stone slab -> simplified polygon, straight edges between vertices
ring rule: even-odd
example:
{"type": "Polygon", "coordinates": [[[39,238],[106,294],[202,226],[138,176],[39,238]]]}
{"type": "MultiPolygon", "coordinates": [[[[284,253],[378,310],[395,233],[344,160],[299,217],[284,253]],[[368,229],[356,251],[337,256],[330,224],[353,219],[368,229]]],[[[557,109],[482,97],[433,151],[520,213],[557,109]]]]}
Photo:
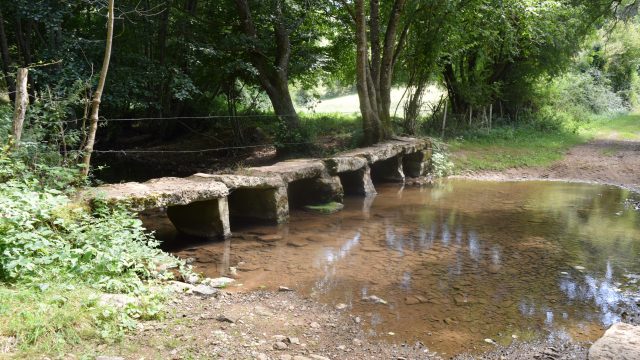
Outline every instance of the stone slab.
{"type": "Polygon", "coordinates": [[[288,183],[298,180],[319,177],[325,174],[326,170],[324,162],[317,159],[298,159],[280,162],[273,165],[267,166],[249,168],[243,170],[243,175],[254,176],[278,176],[288,183]]]}
{"type": "Polygon", "coordinates": [[[208,179],[222,183],[230,189],[248,188],[265,189],[275,189],[286,185],[280,177],[274,176],[251,176],[232,174],[210,174],[198,173],[186,178],[189,179],[208,179]]]}
{"type": "Polygon", "coordinates": [[[365,158],[369,164],[389,159],[396,156],[408,153],[412,153],[429,148],[429,143],[427,140],[411,138],[395,137],[393,139],[386,142],[363,148],[352,150],[338,154],[338,157],[358,157],[365,158]]]}
{"type": "Polygon", "coordinates": [[[138,210],[179,205],[186,205],[194,202],[225,198],[229,193],[229,189],[222,183],[208,178],[184,178],[166,177],[148,181],[144,183],[131,182],[127,183],[104,185],[84,192],[82,197],[89,200],[98,199],[103,199],[109,203],[130,202],[134,210],[138,210]]]}
{"type": "Polygon", "coordinates": [[[595,342],[589,350],[588,356],[589,360],[635,360],[640,359],[640,326],[636,326],[623,323],[616,323],[609,328],[602,337],[595,342]]]}
{"type": "Polygon", "coordinates": [[[363,156],[336,156],[324,160],[328,171],[331,175],[335,175],[340,173],[357,171],[369,165],[367,159],[363,156]]]}

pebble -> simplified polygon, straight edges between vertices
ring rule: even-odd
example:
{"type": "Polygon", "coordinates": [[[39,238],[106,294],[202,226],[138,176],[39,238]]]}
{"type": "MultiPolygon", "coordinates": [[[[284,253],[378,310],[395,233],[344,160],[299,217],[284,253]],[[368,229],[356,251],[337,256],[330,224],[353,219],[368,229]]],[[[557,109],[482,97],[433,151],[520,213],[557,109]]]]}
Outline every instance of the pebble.
{"type": "Polygon", "coordinates": [[[493,339],[487,338],[483,340],[485,341],[484,342],[491,344],[495,344],[495,341],[493,339]]]}
{"type": "Polygon", "coordinates": [[[320,324],[316,322],[311,322],[309,326],[312,328],[316,329],[320,328],[320,324]]]}
{"type": "Polygon", "coordinates": [[[362,298],[363,301],[370,302],[376,304],[389,304],[385,300],[375,295],[369,295],[371,296],[366,296],[362,298]]]}
{"type": "Polygon", "coordinates": [[[294,290],[284,286],[279,286],[278,291],[283,292],[290,292],[294,291],[294,290]]]}
{"type": "Polygon", "coordinates": [[[346,351],[346,346],[344,345],[339,345],[337,348],[337,349],[342,351],[346,351]]]}
{"type": "Polygon", "coordinates": [[[348,306],[349,305],[342,303],[340,303],[335,306],[336,310],[343,310],[347,308],[348,306]]]}
{"type": "Polygon", "coordinates": [[[193,287],[192,291],[194,294],[202,296],[207,297],[215,295],[218,291],[215,287],[210,286],[202,284],[201,284],[194,287],[193,287]]]}
{"type": "Polygon", "coordinates": [[[256,306],[254,310],[256,314],[267,317],[273,315],[273,313],[261,306],[256,306]]]}
{"type": "Polygon", "coordinates": [[[281,341],[277,341],[273,346],[274,349],[277,350],[286,350],[288,348],[287,344],[281,341]]]}
{"type": "Polygon", "coordinates": [[[287,339],[290,344],[299,345],[300,345],[300,341],[299,338],[295,337],[288,337],[287,339]]]}
{"type": "Polygon", "coordinates": [[[195,286],[184,282],[174,281],[170,281],[168,286],[171,291],[178,293],[191,293],[194,287],[195,286]]]}
{"type": "Polygon", "coordinates": [[[362,344],[363,344],[361,340],[357,339],[353,339],[353,344],[357,346],[362,346],[362,344]]]}
{"type": "Polygon", "coordinates": [[[284,355],[280,355],[279,360],[291,360],[292,358],[292,356],[288,354],[282,354],[284,355]]]}
{"type": "Polygon", "coordinates": [[[199,279],[198,275],[194,274],[189,274],[185,276],[183,274],[183,278],[184,282],[191,284],[194,284],[198,282],[199,280],[199,279]]]}
{"type": "Polygon", "coordinates": [[[327,357],[321,356],[319,355],[311,354],[308,356],[312,359],[317,360],[331,360],[327,357]]]}
{"type": "Polygon", "coordinates": [[[275,335],[271,337],[278,342],[284,342],[287,338],[286,336],[282,335],[275,335]]]}
{"type": "Polygon", "coordinates": [[[221,314],[222,315],[218,315],[216,318],[217,321],[222,322],[235,323],[236,321],[236,320],[229,317],[225,315],[221,314]]]}
{"type": "Polygon", "coordinates": [[[238,271],[237,267],[230,267],[229,270],[229,274],[233,276],[237,276],[238,275],[237,272],[238,271]]]}
{"type": "Polygon", "coordinates": [[[267,355],[263,353],[260,353],[255,357],[259,360],[268,360],[268,356],[267,355]]]}
{"type": "Polygon", "coordinates": [[[207,278],[202,281],[202,284],[207,285],[211,287],[218,288],[222,288],[227,286],[235,281],[234,279],[226,277],[221,277],[217,278],[207,278]]]}
{"type": "Polygon", "coordinates": [[[279,235],[277,235],[273,234],[275,235],[266,235],[260,236],[258,237],[258,241],[265,242],[275,242],[283,239],[283,237],[279,235]]]}

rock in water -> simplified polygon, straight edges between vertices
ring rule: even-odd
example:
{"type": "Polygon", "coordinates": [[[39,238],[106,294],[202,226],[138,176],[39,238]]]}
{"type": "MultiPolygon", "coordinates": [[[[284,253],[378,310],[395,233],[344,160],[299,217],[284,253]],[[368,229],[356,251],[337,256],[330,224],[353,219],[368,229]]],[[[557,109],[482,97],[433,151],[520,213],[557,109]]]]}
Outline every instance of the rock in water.
{"type": "Polygon", "coordinates": [[[377,304],[382,304],[386,305],[387,303],[388,302],[379,297],[375,295],[370,295],[372,296],[366,296],[362,298],[363,301],[372,303],[377,304]]]}
{"type": "Polygon", "coordinates": [[[591,360],[625,360],[640,359],[640,327],[622,323],[616,323],[609,328],[602,337],[595,342],[589,350],[588,358],[591,360]]]}
{"type": "Polygon", "coordinates": [[[322,214],[332,214],[337,212],[343,209],[344,205],[340,203],[336,202],[332,202],[328,203],[319,205],[307,205],[303,208],[307,211],[322,214]]]}

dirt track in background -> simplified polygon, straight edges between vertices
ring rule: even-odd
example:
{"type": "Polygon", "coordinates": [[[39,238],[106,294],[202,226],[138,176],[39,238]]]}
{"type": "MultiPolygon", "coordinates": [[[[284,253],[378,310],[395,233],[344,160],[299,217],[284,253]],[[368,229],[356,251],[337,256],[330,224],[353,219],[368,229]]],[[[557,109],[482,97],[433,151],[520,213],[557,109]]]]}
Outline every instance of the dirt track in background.
{"type": "Polygon", "coordinates": [[[458,177],[477,179],[505,181],[514,180],[560,180],[601,183],[619,186],[640,192],[640,141],[628,141],[615,139],[615,135],[607,139],[597,139],[585,144],[577,146],[569,150],[563,159],[547,167],[525,168],[515,168],[502,171],[484,171],[464,173],[458,177]]]}

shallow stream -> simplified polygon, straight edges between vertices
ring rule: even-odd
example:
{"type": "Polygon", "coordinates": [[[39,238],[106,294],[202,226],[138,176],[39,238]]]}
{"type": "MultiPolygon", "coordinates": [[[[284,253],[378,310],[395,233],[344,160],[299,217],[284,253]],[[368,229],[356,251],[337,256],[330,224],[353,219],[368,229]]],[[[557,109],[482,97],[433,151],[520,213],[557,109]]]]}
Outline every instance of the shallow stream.
{"type": "Polygon", "coordinates": [[[294,211],[288,224],[277,226],[246,226],[232,224],[233,237],[225,241],[193,243],[171,232],[171,226],[158,219],[153,226],[162,238],[175,254],[185,258],[193,258],[196,269],[211,277],[229,274],[229,268],[234,266],[242,289],[274,289],[285,286],[332,306],[346,304],[346,311],[360,318],[368,333],[395,342],[422,342],[431,350],[448,354],[483,350],[491,346],[485,339],[507,344],[515,338],[526,340],[553,337],[565,337],[580,341],[597,339],[608,325],[621,319],[638,323],[638,287],[640,280],[640,213],[624,205],[631,193],[614,187],[558,182],[488,182],[452,180],[423,188],[386,184],[376,186],[379,194],[372,198],[345,198],[345,210],[332,215],[319,215],[294,211]],[[386,305],[361,300],[372,294],[384,300],[386,305]]]}

